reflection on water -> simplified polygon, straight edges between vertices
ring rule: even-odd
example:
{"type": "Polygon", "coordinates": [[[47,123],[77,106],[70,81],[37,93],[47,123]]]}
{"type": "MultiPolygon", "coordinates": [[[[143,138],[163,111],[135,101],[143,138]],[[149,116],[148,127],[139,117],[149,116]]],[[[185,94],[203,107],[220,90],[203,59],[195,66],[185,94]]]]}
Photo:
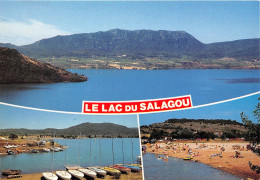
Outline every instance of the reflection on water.
{"type": "Polygon", "coordinates": [[[160,160],[157,155],[150,153],[144,153],[143,158],[144,170],[145,180],[158,180],[156,179],[165,180],[208,180],[206,179],[215,180],[226,180],[224,179],[233,180],[238,180],[241,179],[235,176],[234,176],[213,168],[204,164],[192,161],[185,161],[181,159],[169,157],[168,161],[160,160]]]}
{"type": "Polygon", "coordinates": [[[229,84],[244,83],[260,83],[260,78],[241,78],[239,79],[218,79],[216,80],[220,80],[224,81],[229,84]]]}

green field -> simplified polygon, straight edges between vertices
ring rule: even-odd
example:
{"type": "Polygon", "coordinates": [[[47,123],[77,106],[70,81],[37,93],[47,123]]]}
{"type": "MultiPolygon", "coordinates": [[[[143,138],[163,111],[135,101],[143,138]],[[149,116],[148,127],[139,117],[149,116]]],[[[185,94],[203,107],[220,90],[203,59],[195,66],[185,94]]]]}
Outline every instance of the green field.
{"type": "Polygon", "coordinates": [[[74,57],[60,57],[42,58],[36,59],[40,61],[49,63],[55,66],[58,66],[67,69],[260,69],[260,62],[257,60],[244,60],[232,58],[208,59],[196,59],[187,57],[177,58],[155,57],[141,57],[136,59],[132,59],[131,57],[118,56],[116,57],[98,57],[88,58],[80,57],[82,58],[74,57]]]}

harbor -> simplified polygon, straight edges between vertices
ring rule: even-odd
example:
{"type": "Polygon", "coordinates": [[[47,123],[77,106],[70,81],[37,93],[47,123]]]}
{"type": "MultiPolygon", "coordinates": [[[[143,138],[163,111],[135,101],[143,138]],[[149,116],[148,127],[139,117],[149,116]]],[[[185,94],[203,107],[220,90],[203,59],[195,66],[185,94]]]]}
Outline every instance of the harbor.
{"type": "MultiPolygon", "coordinates": [[[[83,139],[54,139],[55,144],[65,148],[59,151],[53,151],[59,147],[53,146],[49,152],[40,151],[36,153],[31,152],[29,153],[23,153],[12,155],[0,156],[0,163],[1,171],[18,169],[22,171],[21,173],[13,174],[8,177],[14,177],[20,179],[42,179],[58,179],[58,177],[62,179],[94,179],[103,178],[108,179],[112,178],[121,179],[142,179],[142,169],[140,163],[140,157],[139,138],[85,138],[83,139]]],[[[5,179],[9,176],[1,176],[5,179]]]]}

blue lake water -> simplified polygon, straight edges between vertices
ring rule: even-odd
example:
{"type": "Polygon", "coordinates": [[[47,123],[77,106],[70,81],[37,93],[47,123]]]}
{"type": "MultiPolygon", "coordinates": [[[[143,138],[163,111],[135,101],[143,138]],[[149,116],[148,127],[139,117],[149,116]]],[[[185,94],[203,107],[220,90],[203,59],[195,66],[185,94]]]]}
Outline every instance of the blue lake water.
{"type": "Polygon", "coordinates": [[[156,179],[165,180],[170,180],[168,179],[175,180],[205,180],[209,179],[214,180],[237,180],[242,179],[237,177],[223,172],[219,170],[203,164],[201,163],[196,162],[192,161],[185,161],[181,159],[169,157],[168,161],[158,160],[158,156],[154,154],[149,153],[145,153],[143,156],[144,170],[145,180],[158,180],[156,179]]]}
{"type": "Polygon", "coordinates": [[[100,143],[99,143],[99,139],[57,139],[55,141],[62,145],[66,145],[70,147],[65,150],[60,152],[51,153],[27,153],[16,155],[12,155],[0,157],[0,171],[6,169],[21,169],[23,173],[32,173],[48,171],[52,171],[52,160],[54,160],[54,170],[58,170],[65,169],[63,165],[79,165],[83,167],[92,166],[100,166],[100,156],[101,158],[101,166],[107,166],[113,164],[113,154],[114,154],[114,163],[136,163],[137,157],[140,153],[139,138],[125,138],[121,139],[119,138],[113,139],[113,143],[114,153],[113,153],[112,148],[112,139],[108,138],[100,139],[100,143]],[[90,140],[91,140],[91,157],[90,154],[90,140]],[[101,157],[100,155],[100,151],[99,144],[101,145],[101,157]],[[122,149],[122,141],[123,143],[123,152],[122,149]]]}
{"type": "Polygon", "coordinates": [[[87,82],[77,83],[62,83],[40,84],[6,85],[0,85],[0,101],[8,103],[32,107],[55,110],[81,112],[82,100],[97,101],[116,101],[149,99],[171,97],[191,94],[194,105],[197,105],[224,100],[252,93],[260,90],[259,70],[144,70],[69,70],[72,72],[85,75],[89,78],[87,82]]]}

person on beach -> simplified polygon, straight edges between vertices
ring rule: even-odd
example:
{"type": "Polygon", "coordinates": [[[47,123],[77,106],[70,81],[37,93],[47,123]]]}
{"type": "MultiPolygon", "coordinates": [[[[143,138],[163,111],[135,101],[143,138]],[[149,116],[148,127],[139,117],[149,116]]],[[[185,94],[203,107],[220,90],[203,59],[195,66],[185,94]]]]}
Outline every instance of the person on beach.
{"type": "Polygon", "coordinates": [[[221,147],[221,155],[225,150],[225,148],[223,147],[221,147]]]}

